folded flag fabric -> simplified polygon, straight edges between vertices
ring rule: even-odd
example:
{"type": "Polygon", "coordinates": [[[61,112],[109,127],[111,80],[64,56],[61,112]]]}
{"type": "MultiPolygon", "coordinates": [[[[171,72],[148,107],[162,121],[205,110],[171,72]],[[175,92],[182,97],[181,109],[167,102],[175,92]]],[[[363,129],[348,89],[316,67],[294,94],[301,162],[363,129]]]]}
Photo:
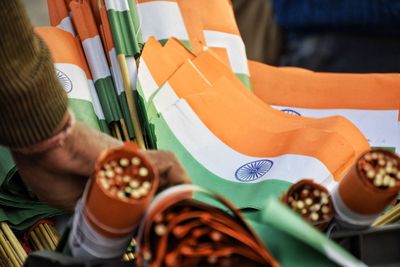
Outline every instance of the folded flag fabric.
{"type": "Polygon", "coordinates": [[[244,43],[240,35],[235,19],[231,2],[227,0],[194,0],[180,1],[138,0],[138,6],[141,22],[141,28],[144,40],[147,41],[151,35],[163,43],[170,38],[177,38],[196,53],[200,52],[206,46],[214,49],[220,54],[222,59],[227,58],[229,64],[233,71],[247,87],[251,88],[248,65],[247,60],[244,43]]]}
{"type": "Polygon", "coordinates": [[[390,148],[396,152],[400,152],[400,74],[360,74],[318,73],[299,68],[275,67],[255,62],[249,61],[254,92],[261,99],[275,108],[294,115],[318,118],[327,116],[340,115],[348,119],[360,129],[373,147],[381,147],[390,148]]]}
{"type": "Polygon", "coordinates": [[[69,5],[71,10],[74,24],[82,44],[89,67],[92,74],[97,93],[99,97],[102,109],[104,113],[107,123],[118,122],[122,119],[122,113],[114,87],[110,71],[105,54],[104,50],[90,6],[87,0],[81,1],[71,1],[69,5]]]}
{"type": "Polygon", "coordinates": [[[60,210],[50,207],[44,203],[39,202],[29,189],[25,187],[16,169],[15,164],[9,151],[5,147],[0,147],[0,221],[8,222],[13,229],[19,231],[24,231],[28,229],[39,220],[55,216],[62,213],[60,210]]]}
{"type": "Polygon", "coordinates": [[[79,52],[76,40],[72,35],[62,30],[52,27],[45,27],[41,28],[37,28],[36,31],[47,44],[52,54],[53,59],[55,62],[56,73],[68,95],[69,99],[69,106],[74,113],[77,119],[96,129],[101,129],[98,120],[104,120],[103,113],[96,114],[94,108],[97,104],[93,97],[96,95],[91,87],[85,72],[86,66],[79,52]]]}
{"type": "Polygon", "coordinates": [[[365,267],[367,266],[352,255],[308,223],[303,220],[300,216],[281,203],[275,198],[268,198],[265,203],[262,211],[250,212],[244,213],[249,223],[264,242],[270,250],[272,254],[282,266],[289,267],[304,267],[335,266],[358,267],[365,267]]]}
{"type": "MultiPolygon", "coordinates": [[[[296,118],[297,128],[291,120],[295,117],[276,112],[274,121],[264,115],[269,111],[260,109],[245,97],[243,92],[235,84],[243,85],[223,76],[211,82],[204,76],[214,72],[200,71],[196,65],[196,59],[201,60],[201,55],[191,61],[187,59],[177,66],[178,58],[168,60],[163,50],[175,51],[174,55],[183,59],[185,51],[167,43],[163,49],[155,40],[149,39],[143,51],[139,67],[139,90],[146,102],[149,120],[153,126],[158,148],[171,149],[178,155],[193,178],[194,182],[223,194],[240,207],[259,207],[268,194],[280,194],[289,184],[305,177],[311,177],[327,185],[334,183],[333,175],[337,180],[350,164],[355,160],[354,156],[361,151],[368,149],[367,142],[355,127],[348,123],[341,129],[349,128],[348,133],[352,131],[352,136],[347,140],[336,131],[323,128],[321,123],[318,129],[306,125],[296,118]],[[356,153],[350,141],[360,139],[356,153]],[[239,187],[241,191],[240,197],[236,193],[239,187]],[[168,82],[158,89],[166,80],[168,82]]],[[[215,65],[208,62],[201,67],[215,65]]]]}
{"type": "MultiPolygon", "coordinates": [[[[135,139],[135,134],[134,129],[127,101],[127,97],[124,88],[123,80],[120,66],[118,61],[117,54],[114,43],[109,22],[109,18],[107,14],[106,8],[103,4],[99,9],[101,19],[101,23],[100,27],[101,33],[103,40],[104,45],[107,50],[111,73],[121,109],[127,128],[130,139],[135,139]]],[[[134,57],[127,57],[127,63],[130,75],[131,80],[136,81],[137,71],[136,62],[134,57]]]]}

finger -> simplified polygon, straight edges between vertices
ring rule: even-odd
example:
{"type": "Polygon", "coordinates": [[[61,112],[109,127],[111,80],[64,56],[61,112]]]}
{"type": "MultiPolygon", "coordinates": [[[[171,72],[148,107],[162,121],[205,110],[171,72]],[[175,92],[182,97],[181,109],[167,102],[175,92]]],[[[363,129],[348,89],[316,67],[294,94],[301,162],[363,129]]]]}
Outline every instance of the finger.
{"type": "Polygon", "coordinates": [[[145,153],[153,163],[159,171],[160,177],[160,189],[164,189],[167,187],[176,185],[180,184],[184,184],[191,183],[191,179],[179,161],[173,153],[169,151],[146,151],[145,153]]]}

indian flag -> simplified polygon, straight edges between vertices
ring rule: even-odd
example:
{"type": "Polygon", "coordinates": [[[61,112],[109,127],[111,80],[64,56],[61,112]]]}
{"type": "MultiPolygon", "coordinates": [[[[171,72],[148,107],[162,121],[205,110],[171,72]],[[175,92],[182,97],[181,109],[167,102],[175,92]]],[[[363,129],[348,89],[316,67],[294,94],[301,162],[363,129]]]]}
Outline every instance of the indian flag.
{"type": "Polygon", "coordinates": [[[138,11],[141,23],[141,31],[144,43],[153,35],[158,41],[165,42],[170,38],[174,37],[177,38],[190,48],[189,38],[177,0],[166,0],[162,1],[156,0],[138,0],[138,11]]]}
{"type": "Polygon", "coordinates": [[[146,123],[146,119],[143,110],[142,101],[136,91],[137,67],[135,58],[139,56],[143,40],[137,24],[138,22],[138,17],[135,4],[127,0],[107,0],[105,2],[110,23],[112,36],[115,46],[115,59],[117,59],[121,68],[125,63],[129,73],[129,80],[133,95],[129,96],[129,93],[125,87],[125,93],[132,99],[128,99],[128,105],[131,100],[131,107],[129,107],[135,128],[142,130],[141,131],[136,133],[140,135],[142,131],[146,142],[147,147],[151,148],[154,147],[149,134],[149,130],[146,123]]]}
{"type": "Polygon", "coordinates": [[[238,28],[233,11],[231,0],[188,0],[184,1],[179,1],[179,3],[188,33],[193,44],[197,39],[203,41],[206,46],[214,49],[222,60],[227,53],[228,62],[232,70],[247,87],[251,89],[250,75],[245,47],[238,28]],[[198,28],[200,24],[202,27],[198,28]]]}
{"type": "Polygon", "coordinates": [[[145,42],[151,35],[164,44],[168,38],[177,38],[189,48],[193,49],[196,54],[202,50],[204,46],[210,47],[216,51],[221,59],[226,59],[233,71],[248,88],[251,88],[247,59],[244,42],[242,40],[235,20],[231,2],[227,0],[192,0],[182,1],[166,0],[162,1],[152,0],[139,0],[139,11],[142,22],[142,32],[145,42]]]}
{"type": "MultiPolygon", "coordinates": [[[[111,67],[111,72],[119,102],[121,106],[122,113],[126,123],[130,139],[134,139],[135,137],[134,129],[128,106],[126,92],[125,94],[122,75],[119,64],[116,51],[113,40],[108,18],[106,9],[103,5],[99,9],[102,24],[101,25],[101,32],[103,39],[104,45],[106,48],[111,67]]],[[[136,81],[137,72],[136,63],[134,57],[130,57],[127,61],[129,62],[128,66],[130,69],[130,78],[136,81]]]]}
{"type": "Polygon", "coordinates": [[[69,17],[68,8],[66,2],[63,0],[48,0],[47,3],[50,22],[51,25],[69,32],[74,36],[76,35],[75,30],[73,26],[71,18],[69,17]]]}
{"type": "Polygon", "coordinates": [[[74,37],[70,34],[62,30],[52,27],[44,27],[42,28],[37,28],[36,31],[43,40],[45,41],[51,52],[55,65],[56,74],[68,95],[69,101],[69,106],[74,113],[78,120],[96,129],[100,130],[101,128],[98,120],[104,119],[101,114],[96,114],[94,107],[97,104],[93,97],[90,86],[85,72],[86,64],[81,57],[74,37]]]}
{"type": "Polygon", "coordinates": [[[259,63],[250,61],[250,67],[255,94],[265,102],[277,109],[296,116],[303,116],[317,118],[329,116],[340,115],[354,123],[367,138],[371,146],[388,148],[400,153],[400,74],[353,74],[331,73],[319,73],[297,68],[274,67],[259,63]]]}
{"type": "Polygon", "coordinates": [[[102,44],[89,4],[86,0],[78,2],[72,1],[70,4],[71,11],[73,15],[73,19],[75,27],[79,35],[88,64],[93,77],[94,83],[107,123],[117,122],[121,120],[122,114],[114,87],[110,71],[102,44]]]}
{"type": "Polygon", "coordinates": [[[256,117],[255,113],[250,114],[254,123],[239,115],[249,108],[241,107],[242,95],[239,100],[234,97],[225,97],[235,90],[235,85],[224,77],[212,85],[194,66],[194,62],[187,61],[176,72],[172,71],[170,75],[166,74],[165,65],[158,62],[148,62],[146,57],[153,58],[155,53],[163,59],[163,54],[155,49],[146,48],[152,44],[157,48],[157,42],[148,42],[143,52],[139,69],[139,79],[144,98],[148,101],[147,108],[157,141],[157,148],[170,149],[177,154],[196,183],[216,191],[226,196],[241,207],[260,207],[267,195],[279,195],[292,183],[306,176],[327,185],[335,184],[333,176],[339,177],[341,168],[351,161],[355,153],[351,145],[338,133],[308,128],[286,131],[268,130],[274,124],[256,117]],[[159,89],[150,88],[153,94],[145,93],[147,85],[156,85],[164,83],[160,79],[163,75],[168,81],[159,89]],[[147,66],[148,73],[141,74],[142,63],[147,66]],[[153,77],[153,81],[143,79],[149,79],[153,77]],[[220,99],[227,99],[223,103],[220,99]],[[232,140],[227,140],[233,136],[232,140]]]}

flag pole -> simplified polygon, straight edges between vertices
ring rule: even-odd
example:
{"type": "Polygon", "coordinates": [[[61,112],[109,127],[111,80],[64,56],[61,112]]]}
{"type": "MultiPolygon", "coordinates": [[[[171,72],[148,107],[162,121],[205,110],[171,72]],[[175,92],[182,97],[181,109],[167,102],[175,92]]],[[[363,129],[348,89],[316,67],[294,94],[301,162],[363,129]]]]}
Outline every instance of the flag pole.
{"type": "Polygon", "coordinates": [[[120,67],[123,80],[124,88],[127,98],[128,106],[132,120],[134,128],[136,140],[139,148],[144,150],[146,149],[143,136],[142,129],[140,124],[139,117],[137,111],[136,100],[134,95],[132,92],[132,85],[131,81],[129,77],[129,73],[127,64],[126,59],[124,54],[121,54],[117,55],[120,67]]]}

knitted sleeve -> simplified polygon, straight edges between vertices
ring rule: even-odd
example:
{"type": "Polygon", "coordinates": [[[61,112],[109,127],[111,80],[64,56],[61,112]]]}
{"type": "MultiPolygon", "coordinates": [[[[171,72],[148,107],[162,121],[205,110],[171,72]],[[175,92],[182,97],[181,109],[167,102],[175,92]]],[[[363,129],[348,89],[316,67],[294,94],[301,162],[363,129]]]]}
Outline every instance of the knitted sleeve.
{"type": "Polygon", "coordinates": [[[67,96],[56,76],[50,53],[43,41],[36,35],[20,0],[0,1],[0,121],[0,144],[13,148],[19,148],[37,143],[51,136],[58,125],[62,120],[67,109],[67,96]]]}

